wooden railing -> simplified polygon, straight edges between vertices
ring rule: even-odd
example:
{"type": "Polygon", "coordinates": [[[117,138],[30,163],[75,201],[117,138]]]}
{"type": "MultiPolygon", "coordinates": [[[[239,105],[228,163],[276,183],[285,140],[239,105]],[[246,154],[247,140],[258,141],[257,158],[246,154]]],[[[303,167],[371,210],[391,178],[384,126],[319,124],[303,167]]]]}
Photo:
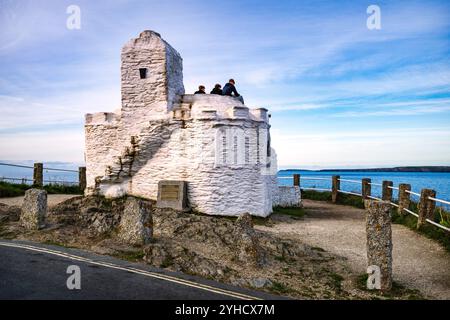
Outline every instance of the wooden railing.
{"type": "Polygon", "coordinates": [[[363,201],[366,200],[385,201],[397,208],[399,214],[403,215],[405,213],[413,215],[418,218],[417,225],[417,229],[425,224],[429,223],[450,233],[450,228],[434,221],[433,218],[437,202],[446,205],[450,205],[450,201],[448,201],[436,198],[436,191],[431,189],[422,189],[420,193],[411,192],[411,185],[402,183],[397,187],[394,186],[392,181],[384,181],[381,183],[373,183],[370,178],[365,178],[358,180],[343,179],[338,175],[334,175],[328,178],[322,177],[306,177],[295,174],[291,177],[279,177],[279,179],[293,179],[294,185],[300,187],[301,190],[309,190],[323,192],[331,192],[331,199],[333,203],[337,203],[340,194],[346,194],[361,197],[363,201]],[[301,180],[310,180],[331,181],[331,188],[301,187],[301,180]],[[361,193],[343,190],[341,186],[341,182],[353,183],[360,186],[361,193]],[[418,205],[418,214],[409,209],[411,202],[411,195],[415,196],[419,198],[418,205]],[[377,186],[382,188],[381,198],[372,196],[372,186],[377,186]],[[393,202],[393,190],[398,190],[398,203],[393,202]]]}

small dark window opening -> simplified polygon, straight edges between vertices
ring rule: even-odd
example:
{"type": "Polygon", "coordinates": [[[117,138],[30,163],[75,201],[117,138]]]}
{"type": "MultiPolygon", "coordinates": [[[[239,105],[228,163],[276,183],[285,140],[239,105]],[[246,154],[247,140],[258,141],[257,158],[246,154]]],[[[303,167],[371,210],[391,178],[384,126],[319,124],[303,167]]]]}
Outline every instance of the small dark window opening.
{"type": "Polygon", "coordinates": [[[139,69],[140,75],[140,79],[146,79],[147,77],[147,68],[141,68],[139,69]]]}

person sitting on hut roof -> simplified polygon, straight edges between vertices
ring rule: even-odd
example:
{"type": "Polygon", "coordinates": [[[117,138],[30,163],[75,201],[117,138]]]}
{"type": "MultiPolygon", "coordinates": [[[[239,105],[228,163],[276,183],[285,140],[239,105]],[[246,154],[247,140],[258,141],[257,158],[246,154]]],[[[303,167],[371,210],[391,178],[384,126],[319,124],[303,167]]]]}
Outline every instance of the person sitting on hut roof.
{"type": "Polygon", "coordinates": [[[243,97],[237,92],[235,85],[235,81],[234,79],[230,79],[228,83],[224,86],[222,91],[224,96],[225,95],[228,96],[232,96],[236,98],[243,103],[244,103],[243,97]]]}
{"type": "Polygon", "coordinates": [[[222,88],[221,90],[221,86],[220,84],[216,84],[214,88],[210,93],[211,94],[223,95],[222,88]]]}
{"type": "Polygon", "coordinates": [[[206,94],[205,89],[206,89],[205,86],[201,85],[200,84],[199,88],[200,89],[193,94],[206,94]]]}

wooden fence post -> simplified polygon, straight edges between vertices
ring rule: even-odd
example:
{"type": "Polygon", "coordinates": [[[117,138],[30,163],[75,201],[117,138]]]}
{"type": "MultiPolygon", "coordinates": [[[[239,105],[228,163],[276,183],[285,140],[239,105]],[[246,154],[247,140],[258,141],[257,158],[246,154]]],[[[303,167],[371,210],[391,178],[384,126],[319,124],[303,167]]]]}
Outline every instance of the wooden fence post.
{"type": "Polygon", "coordinates": [[[392,240],[391,219],[390,212],[391,206],[389,202],[372,201],[368,201],[366,213],[367,252],[369,278],[367,284],[368,289],[378,289],[382,291],[389,291],[392,287],[392,240]]]}
{"type": "Polygon", "coordinates": [[[332,176],[332,202],[335,203],[337,202],[338,198],[338,190],[340,190],[340,176],[339,176],[335,175],[337,176],[332,176]]]}
{"type": "Polygon", "coordinates": [[[35,186],[42,187],[43,185],[43,164],[41,163],[34,163],[33,176],[33,185],[35,186]]]}
{"type": "Polygon", "coordinates": [[[300,174],[294,174],[293,177],[293,185],[296,186],[300,187],[300,174]]]}
{"type": "Polygon", "coordinates": [[[399,206],[397,210],[399,215],[407,215],[407,213],[402,209],[409,209],[410,201],[410,194],[406,191],[411,191],[411,185],[409,184],[400,184],[399,187],[399,194],[398,198],[399,198],[398,202],[399,206]]]}
{"type": "Polygon", "coordinates": [[[79,187],[83,193],[86,187],[86,167],[79,167],[79,187]]]}
{"type": "Polygon", "coordinates": [[[435,190],[427,189],[422,189],[421,194],[419,205],[419,215],[417,223],[417,229],[419,229],[426,224],[426,219],[428,219],[433,220],[434,216],[434,213],[436,205],[434,201],[430,200],[429,197],[431,197],[435,198],[436,196],[436,192],[435,190]]]}
{"type": "Polygon", "coordinates": [[[363,178],[362,181],[362,195],[363,201],[369,199],[369,196],[371,196],[371,179],[367,178],[363,178]]]}
{"type": "Polygon", "coordinates": [[[393,189],[389,187],[393,187],[393,182],[391,181],[383,181],[382,186],[382,200],[391,202],[392,200],[393,193],[393,189]]]}

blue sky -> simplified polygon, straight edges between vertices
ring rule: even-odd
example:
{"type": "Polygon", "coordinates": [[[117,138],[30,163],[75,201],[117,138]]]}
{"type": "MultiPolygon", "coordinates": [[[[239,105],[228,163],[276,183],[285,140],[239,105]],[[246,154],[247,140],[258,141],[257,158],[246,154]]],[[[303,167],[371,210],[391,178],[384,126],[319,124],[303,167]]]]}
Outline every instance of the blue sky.
{"type": "Polygon", "coordinates": [[[108,1],[50,1],[0,0],[0,159],[82,162],[84,145],[83,124],[85,112],[111,111],[120,107],[120,49],[127,40],[147,29],[158,31],[183,57],[186,92],[192,93],[198,84],[205,84],[209,90],[216,82],[224,83],[233,76],[249,107],[267,107],[272,113],[272,136],[281,167],[317,168],[394,166],[401,165],[450,165],[450,3],[446,1],[139,1],[126,0],[108,1]],[[66,8],[73,3],[81,8],[81,30],[68,30],[66,8]],[[368,30],[366,8],[374,3],[381,8],[381,30],[368,30]]]}

